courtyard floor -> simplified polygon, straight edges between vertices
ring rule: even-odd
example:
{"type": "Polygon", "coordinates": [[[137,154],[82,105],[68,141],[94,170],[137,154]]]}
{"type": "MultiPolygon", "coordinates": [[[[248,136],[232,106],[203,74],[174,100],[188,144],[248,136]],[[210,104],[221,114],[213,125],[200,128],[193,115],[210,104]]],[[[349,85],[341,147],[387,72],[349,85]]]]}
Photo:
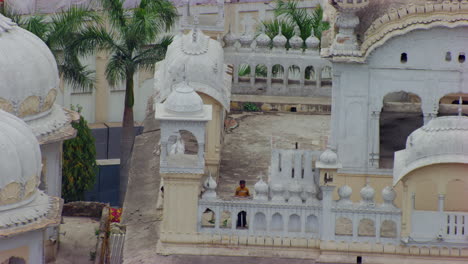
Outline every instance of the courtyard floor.
{"type": "MultiPolygon", "coordinates": [[[[244,113],[230,115],[231,118],[235,118],[239,126],[225,135],[225,142],[222,152],[221,175],[217,191],[222,198],[230,198],[240,179],[245,179],[252,190],[260,173],[266,175],[270,161],[271,148],[295,148],[296,142],[301,149],[324,149],[329,129],[330,115],[312,115],[280,113],[244,113]]],[[[156,208],[160,179],[159,172],[159,158],[158,153],[155,149],[159,140],[159,124],[153,117],[153,113],[149,113],[144,124],[144,132],[136,138],[133,154],[129,183],[122,218],[127,227],[127,231],[123,255],[123,263],[172,263],[176,264],[195,263],[222,263],[226,264],[249,263],[289,263],[293,264],[314,263],[310,260],[296,259],[280,259],[249,257],[185,256],[161,256],[156,254],[156,246],[159,236],[159,224],[162,219],[160,210],[156,208]]]]}

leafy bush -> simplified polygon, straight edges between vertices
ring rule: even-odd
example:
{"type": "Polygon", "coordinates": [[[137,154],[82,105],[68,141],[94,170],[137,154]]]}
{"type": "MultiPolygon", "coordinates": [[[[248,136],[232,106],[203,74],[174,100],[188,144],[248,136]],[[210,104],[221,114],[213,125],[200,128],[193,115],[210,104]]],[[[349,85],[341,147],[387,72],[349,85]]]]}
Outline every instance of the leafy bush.
{"type": "MultiPolygon", "coordinates": [[[[77,131],[77,135],[75,138],[65,141],[63,145],[63,156],[62,179],[62,196],[65,202],[76,201],[83,200],[85,191],[89,190],[93,187],[98,169],[96,162],[96,151],[93,137],[85,119],[81,115],[79,122],[73,123],[71,124],[77,131]]],[[[76,109],[80,114],[82,107],[77,106],[76,109]]],[[[75,107],[71,106],[72,110],[75,110],[75,107]]]]}
{"type": "Polygon", "coordinates": [[[244,111],[249,111],[253,112],[260,111],[260,109],[256,104],[249,102],[245,103],[244,102],[243,107],[244,111]]]}

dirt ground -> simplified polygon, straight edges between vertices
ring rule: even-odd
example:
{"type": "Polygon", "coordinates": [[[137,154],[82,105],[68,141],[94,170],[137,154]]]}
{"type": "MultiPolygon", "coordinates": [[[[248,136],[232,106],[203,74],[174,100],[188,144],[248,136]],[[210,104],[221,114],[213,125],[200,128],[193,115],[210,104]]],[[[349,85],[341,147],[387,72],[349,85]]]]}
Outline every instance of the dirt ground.
{"type": "Polygon", "coordinates": [[[63,224],[60,225],[60,246],[58,251],[57,260],[52,263],[59,264],[90,264],[95,263],[90,258],[95,250],[97,238],[96,231],[99,227],[99,220],[97,219],[85,217],[63,217],[63,224]]]}

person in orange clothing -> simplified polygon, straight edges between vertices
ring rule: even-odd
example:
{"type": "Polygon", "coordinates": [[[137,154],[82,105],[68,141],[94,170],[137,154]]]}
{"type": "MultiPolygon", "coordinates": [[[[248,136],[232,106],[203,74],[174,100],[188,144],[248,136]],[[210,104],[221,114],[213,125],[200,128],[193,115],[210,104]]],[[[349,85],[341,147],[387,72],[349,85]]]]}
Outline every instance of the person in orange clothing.
{"type": "MultiPolygon", "coordinates": [[[[239,184],[240,186],[236,188],[235,195],[236,197],[240,197],[245,198],[250,197],[250,193],[248,188],[245,186],[246,184],[245,180],[241,180],[239,184]]],[[[242,211],[238,213],[237,226],[239,228],[246,228],[246,212],[244,211],[242,211]]]]}
{"type": "Polygon", "coordinates": [[[236,188],[235,196],[240,197],[248,197],[250,196],[249,189],[244,185],[246,184],[245,180],[241,180],[239,184],[239,187],[236,188]]]}

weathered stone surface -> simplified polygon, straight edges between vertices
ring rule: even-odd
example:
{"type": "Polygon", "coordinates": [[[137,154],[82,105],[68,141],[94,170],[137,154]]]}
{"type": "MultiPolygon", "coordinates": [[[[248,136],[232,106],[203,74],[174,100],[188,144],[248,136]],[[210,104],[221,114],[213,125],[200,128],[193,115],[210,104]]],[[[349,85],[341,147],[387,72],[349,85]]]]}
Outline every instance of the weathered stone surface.
{"type": "Polygon", "coordinates": [[[395,222],[390,220],[384,220],[381,225],[380,234],[381,237],[388,237],[392,238],[397,236],[397,227],[395,222]]]}
{"type": "Polygon", "coordinates": [[[364,219],[360,220],[358,228],[358,235],[361,236],[375,236],[375,222],[370,219],[364,219]]]}
{"type": "Polygon", "coordinates": [[[343,217],[341,217],[337,219],[335,225],[335,234],[338,235],[352,235],[353,229],[352,222],[350,219],[343,217]]]}

